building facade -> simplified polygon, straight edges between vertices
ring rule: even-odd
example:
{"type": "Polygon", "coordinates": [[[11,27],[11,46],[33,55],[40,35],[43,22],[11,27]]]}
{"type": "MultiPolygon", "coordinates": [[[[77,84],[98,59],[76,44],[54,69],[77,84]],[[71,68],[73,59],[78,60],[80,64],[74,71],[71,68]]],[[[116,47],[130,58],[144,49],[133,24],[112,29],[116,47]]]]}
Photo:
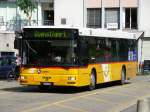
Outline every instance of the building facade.
{"type": "MultiPolygon", "coordinates": [[[[36,8],[32,14],[31,25],[54,25],[58,26],[62,25],[66,25],[74,27],[78,27],[99,28],[106,29],[119,30],[123,30],[129,32],[135,32],[137,36],[142,37],[143,35],[142,30],[144,33],[144,37],[139,39],[138,48],[138,62],[140,63],[144,61],[145,60],[150,60],[150,53],[146,51],[150,48],[150,27],[149,25],[150,15],[148,15],[149,8],[150,4],[150,0],[33,0],[36,5],[36,8]]],[[[27,20],[26,16],[22,13],[16,5],[15,0],[2,0],[4,1],[0,1],[0,31],[10,32],[13,31],[21,29],[24,25],[27,25],[27,20]]],[[[3,34],[0,38],[5,38],[5,34],[3,34]]],[[[8,43],[4,43],[7,45],[4,47],[7,47],[8,43]]]]}
{"type": "MultiPolygon", "coordinates": [[[[0,3],[0,40],[3,40],[1,41],[0,42],[0,56],[10,55],[12,56],[18,53],[14,48],[15,31],[17,31],[21,30],[22,27],[28,25],[28,20],[25,14],[21,11],[19,9],[16,5],[16,0],[1,0],[0,3]]],[[[32,14],[31,23],[32,26],[43,25],[54,25],[54,4],[53,0],[33,0],[33,2],[36,6],[36,7],[32,14]]]]}
{"type": "Polygon", "coordinates": [[[138,30],[144,31],[144,37],[142,39],[142,51],[141,49],[142,53],[140,54],[142,54],[141,58],[143,59],[141,59],[142,61],[146,60],[150,60],[150,51],[149,53],[150,45],[150,20],[149,22],[150,18],[149,12],[150,8],[150,0],[139,0],[139,17],[138,15],[139,19],[139,26],[138,30]]]}
{"type": "Polygon", "coordinates": [[[149,26],[150,15],[148,15],[148,11],[150,10],[149,5],[150,7],[150,1],[148,0],[80,0],[78,1],[78,5],[76,4],[77,7],[75,8],[75,0],[62,0],[61,7],[66,7],[63,11],[63,8],[60,9],[56,6],[59,6],[59,0],[55,0],[55,7],[57,10],[57,12],[61,12],[61,14],[56,14],[55,17],[60,19],[54,22],[56,25],[64,25],[64,23],[62,24],[62,18],[66,20],[65,23],[67,25],[81,27],[95,28],[110,29],[117,30],[121,30],[129,32],[133,32],[139,37],[138,44],[138,61],[139,65],[143,64],[144,60],[150,60],[150,52],[147,51],[150,49],[150,24],[149,26]],[[73,11],[69,9],[73,8],[77,9],[73,11]],[[68,17],[64,15],[69,15],[69,17],[68,17]],[[66,6],[70,5],[67,8],[66,6]],[[78,20],[76,19],[74,18],[78,18],[78,20]],[[80,6],[79,4],[80,1],[80,6]],[[73,21],[71,22],[68,21],[73,21]]]}
{"type": "MultiPolygon", "coordinates": [[[[56,13],[59,12],[61,12],[61,14],[55,14],[56,18],[60,18],[60,19],[64,18],[63,16],[67,17],[66,20],[67,21],[73,21],[70,23],[71,22],[66,22],[66,24],[70,24],[70,25],[83,27],[102,28],[106,28],[113,27],[117,29],[137,29],[138,27],[138,0],[75,0],[62,0],[60,4],[60,0],[55,0],[55,5],[56,13]],[[78,22],[74,22],[76,21],[72,18],[76,18],[78,17],[78,22]],[[59,8],[61,7],[63,7],[63,8],[59,8]],[[61,4],[60,6],[58,5],[61,4]]],[[[56,19],[59,20],[54,22],[58,25],[61,25],[61,22],[57,22],[60,20],[56,19]]]]}
{"type": "MultiPolygon", "coordinates": [[[[25,14],[21,11],[19,9],[16,5],[16,0],[4,0],[0,1],[0,30],[9,31],[13,31],[17,30],[23,26],[28,25],[28,20],[25,14]]],[[[31,25],[54,25],[54,5],[53,0],[33,0],[33,4],[34,3],[36,7],[32,14],[31,23],[31,25]]]]}

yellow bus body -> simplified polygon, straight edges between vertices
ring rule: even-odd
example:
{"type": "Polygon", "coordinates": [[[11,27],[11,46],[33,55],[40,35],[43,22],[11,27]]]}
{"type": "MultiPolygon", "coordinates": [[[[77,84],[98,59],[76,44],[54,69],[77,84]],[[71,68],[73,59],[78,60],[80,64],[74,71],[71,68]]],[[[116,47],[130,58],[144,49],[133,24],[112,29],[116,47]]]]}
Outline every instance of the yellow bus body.
{"type": "Polygon", "coordinates": [[[96,72],[96,84],[97,84],[114,81],[121,80],[121,72],[123,67],[125,67],[126,73],[126,79],[131,78],[136,76],[137,72],[137,62],[133,61],[131,62],[121,62],[103,63],[89,64],[88,66],[84,67],[29,67],[31,68],[26,67],[22,67],[21,70],[20,79],[19,77],[20,84],[25,85],[41,85],[41,83],[52,83],[54,87],[55,86],[72,86],[79,87],[86,86],[90,84],[90,79],[91,71],[94,69],[96,72]],[[40,73],[37,71],[40,70],[40,73]]]}

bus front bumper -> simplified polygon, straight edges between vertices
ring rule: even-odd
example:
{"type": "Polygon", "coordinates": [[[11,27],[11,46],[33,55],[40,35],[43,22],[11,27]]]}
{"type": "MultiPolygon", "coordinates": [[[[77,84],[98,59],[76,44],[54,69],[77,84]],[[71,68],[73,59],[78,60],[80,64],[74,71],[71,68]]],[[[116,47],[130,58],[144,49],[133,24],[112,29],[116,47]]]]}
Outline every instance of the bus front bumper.
{"type": "Polygon", "coordinates": [[[73,86],[77,87],[82,86],[84,85],[79,84],[77,75],[56,75],[50,76],[42,75],[38,76],[40,75],[36,75],[30,74],[32,75],[26,74],[22,75],[21,75],[19,79],[21,85],[38,85],[36,86],[40,85],[44,85],[57,86],[73,86]]]}

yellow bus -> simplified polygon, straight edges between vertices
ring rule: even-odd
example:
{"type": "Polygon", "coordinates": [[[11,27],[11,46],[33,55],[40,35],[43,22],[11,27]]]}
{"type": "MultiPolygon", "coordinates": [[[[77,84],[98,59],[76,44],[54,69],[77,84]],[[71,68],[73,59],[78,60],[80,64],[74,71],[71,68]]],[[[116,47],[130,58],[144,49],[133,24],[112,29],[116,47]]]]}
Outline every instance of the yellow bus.
{"type": "Polygon", "coordinates": [[[51,27],[33,27],[24,27],[21,36],[22,36],[20,49],[22,59],[22,63],[20,76],[19,80],[21,85],[32,85],[39,86],[40,89],[44,89],[53,86],[72,86],[77,87],[88,86],[89,89],[92,90],[96,87],[97,84],[109,82],[114,81],[120,81],[123,85],[126,80],[132,77],[136,76],[137,70],[137,41],[135,38],[134,34],[121,31],[111,31],[98,29],[84,28],[73,28],[51,27]]]}

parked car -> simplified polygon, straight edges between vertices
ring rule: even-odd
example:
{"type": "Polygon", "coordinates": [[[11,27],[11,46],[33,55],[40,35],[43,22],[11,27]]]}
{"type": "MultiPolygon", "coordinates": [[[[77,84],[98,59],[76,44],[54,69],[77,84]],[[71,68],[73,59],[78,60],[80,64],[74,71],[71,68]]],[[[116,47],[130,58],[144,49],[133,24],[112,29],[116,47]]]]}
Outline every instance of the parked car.
{"type": "Polygon", "coordinates": [[[16,57],[0,57],[0,78],[7,78],[14,77],[16,72],[16,57]]]}

